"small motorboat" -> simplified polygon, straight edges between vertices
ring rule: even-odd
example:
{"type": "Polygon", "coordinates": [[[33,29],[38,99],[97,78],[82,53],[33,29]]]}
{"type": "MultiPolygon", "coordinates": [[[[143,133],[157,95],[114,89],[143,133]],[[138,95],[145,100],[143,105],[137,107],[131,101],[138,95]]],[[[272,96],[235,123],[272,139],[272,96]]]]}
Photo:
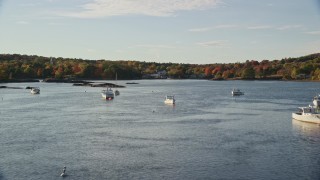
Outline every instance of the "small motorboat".
{"type": "Polygon", "coordinates": [[[170,104],[174,105],[175,103],[175,99],[173,95],[167,95],[165,98],[164,104],[165,103],[166,104],[170,104]]]}
{"type": "Polygon", "coordinates": [[[64,166],[64,167],[61,174],[59,175],[62,177],[66,176],[66,166],[64,166]]]}
{"type": "Polygon", "coordinates": [[[243,92],[239,89],[234,88],[231,92],[232,96],[237,96],[244,95],[244,92],[243,92]]]}
{"type": "Polygon", "coordinates": [[[40,88],[38,87],[32,87],[30,92],[32,93],[30,94],[40,94],[40,88]]]}
{"type": "Polygon", "coordinates": [[[102,90],[101,93],[102,97],[107,100],[113,100],[114,98],[114,93],[112,89],[110,88],[105,89],[107,90],[102,90]]]}

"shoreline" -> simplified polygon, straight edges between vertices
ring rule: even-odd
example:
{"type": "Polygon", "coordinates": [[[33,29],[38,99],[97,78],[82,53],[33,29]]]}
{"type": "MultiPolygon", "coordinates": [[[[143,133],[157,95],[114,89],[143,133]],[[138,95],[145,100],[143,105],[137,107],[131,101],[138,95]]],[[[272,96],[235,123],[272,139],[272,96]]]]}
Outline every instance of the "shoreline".
{"type": "MultiPolygon", "coordinates": [[[[50,83],[69,83],[73,85],[71,86],[82,86],[91,87],[116,88],[126,88],[126,86],[106,82],[104,83],[91,82],[97,80],[101,81],[101,79],[81,80],[71,80],[67,79],[63,80],[59,79],[53,79],[49,78],[51,79],[44,79],[46,80],[38,79],[24,79],[4,80],[6,81],[0,80],[0,89],[24,89],[26,88],[19,87],[7,86],[3,84],[18,83],[33,83],[37,82],[50,83]]],[[[294,80],[274,79],[265,79],[267,78],[261,79],[241,79],[232,78],[228,79],[169,79],[172,80],[197,80],[218,81],[273,81],[294,82],[320,82],[319,80],[309,80],[311,79],[305,80],[294,80]]],[[[140,80],[134,79],[138,81],[141,80],[160,80],[158,79],[138,79],[140,80]]],[[[132,83],[128,82],[125,84],[130,84],[132,83]]],[[[134,82],[133,84],[140,84],[138,83],[134,82]]],[[[28,89],[29,85],[28,87],[25,89],[28,89]]]]}
{"type": "MultiPolygon", "coordinates": [[[[82,84],[87,85],[85,84],[90,84],[95,83],[91,81],[95,81],[97,80],[102,81],[112,81],[114,80],[104,79],[100,79],[80,80],[66,80],[52,79],[48,80],[36,79],[16,79],[12,80],[0,80],[0,84],[13,83],[25,83],[29,82],[32,83],[36,82],[55,83],[69,83],[78,84],[76,85],[82,84]]],[[[301,80],[303,79],[298,80],[278,79],[232,79],[234,78],[230,79],[174,79],[170,78],[170,80],[199,80],[218,81],[284,81],[289,82],[287,81],[298,82],[320,82],[320,80],[315,80],[307,79],[301,80]]],[[[136,81],[143,80],[160,80],[158,79],[131,79],[136,81]]],[[[130,81],[132,80],[127,80],[130,81]]]]}
{"type": "MultiPolygon", "coordinates": [[[[72,83],[79,86],[83,85],[84,86],[88,86],[97,87],[97,85],[94,85],[92,81],[97,81],[95,80],[104,81],[112,81],[114,80],[104,79],[79,79],[75,80],[65,79],[59,79],[50,78],[46,79],[18,79],[4,80],[0,80],[0,84],[13,83],[23,83],[32,82],[30,83],[36,82],[55,83],[72,83]]],[[[281,79],[275,78],[247,79],[234,78],[224,79],[174,79],[170,78],[170,80],[199,80],[218,81],[284,81],[289,82],[287,81],[298,82],[320,82],[320,80],[303,79],[295,80],[281,79]]],[[[160,80],[158,79],[131,79],[136,81],[143,80],[160,80]]],[[[103,84],[114,84],[112,83],[100,83],[103,84]]],[[[128,81],[132,81],[129,78],[128,81]]]]}

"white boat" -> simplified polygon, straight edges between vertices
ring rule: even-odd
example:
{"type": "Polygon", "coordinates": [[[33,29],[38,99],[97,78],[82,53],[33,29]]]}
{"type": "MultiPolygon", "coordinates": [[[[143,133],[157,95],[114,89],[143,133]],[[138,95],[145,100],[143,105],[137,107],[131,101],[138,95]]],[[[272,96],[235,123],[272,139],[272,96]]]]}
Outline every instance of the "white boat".
{"type": "Polygon", "coordinates": [[[299,107],[299,112],[292,113],[292,118],[296,120],[306,122],[320,124],[320,109],[315,106],[311,106],[307,107],[299,107]]]}
{"type": "Polygon", "coordinates": [[[66,175],[66,166],[64,166],[64,167],[61,174],[60,175],[61,177],[65,177],[66,175]]]}
{"type": "Polygon", "coordinates": [[[167,104],[175,104],[175,100],[174,96],[167,95],[165,98],[165,99],[164,103],[167,104]]]}
{"type": "Polygon", "coordinates": [[[105,89],[107,90],[102,90],[101,93],[102,97],[107,100],[111,100],[114,99],[114,93],[112,89],[110,88],[105,89]]]}
{"type": "Polygon", "coordinates": [[[32,93],[30,94],[40,94],[40,88],[38,87],[32,87],[30,92],[32,93]]]}
{"type": "Polygon", "coordinates": [[[238,89],[234,88],[231,92],[232,96],[235,96],[244,95],[244,92],[240,91],[240,89],[238,89]]]}
{"type": "Polygon", "coordinates": [[[317,96],[316,95],[313,99],[313,102],[314,106],[319,107],[320,107],[320,95],[317,96]]]}

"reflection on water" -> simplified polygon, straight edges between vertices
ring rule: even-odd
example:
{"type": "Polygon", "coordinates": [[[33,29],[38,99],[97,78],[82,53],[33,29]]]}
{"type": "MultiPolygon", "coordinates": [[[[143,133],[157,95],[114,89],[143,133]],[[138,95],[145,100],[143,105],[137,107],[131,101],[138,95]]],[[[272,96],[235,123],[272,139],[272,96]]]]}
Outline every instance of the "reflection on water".
{"type": "Polygon", "coordinates": [[[302,135],[307,136],[320,137],[320,124],[316,124],[312,123],[303,122],[293,119],[292,120],[292,126],[293,130],[297,132],[302,135]]]}

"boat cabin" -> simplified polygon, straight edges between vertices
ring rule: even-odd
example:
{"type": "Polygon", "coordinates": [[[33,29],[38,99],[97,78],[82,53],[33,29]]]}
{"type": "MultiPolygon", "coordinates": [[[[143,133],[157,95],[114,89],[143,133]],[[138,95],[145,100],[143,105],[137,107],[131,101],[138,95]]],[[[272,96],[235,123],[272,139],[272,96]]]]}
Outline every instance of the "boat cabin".
{"type": "Polygon", "coordinates": [[[165,101],[163,101],[167,104],[175,104],[175,100],[174,96],[170,95],[168,95],[165,97],[165,101]]]}
{"type": "Polygon", "coordinates": [[[302,114],[316,114],[320,112],[315,108],[311,107],[310,107],[299,107],[299,112],[297,113],[302,114]]]}

